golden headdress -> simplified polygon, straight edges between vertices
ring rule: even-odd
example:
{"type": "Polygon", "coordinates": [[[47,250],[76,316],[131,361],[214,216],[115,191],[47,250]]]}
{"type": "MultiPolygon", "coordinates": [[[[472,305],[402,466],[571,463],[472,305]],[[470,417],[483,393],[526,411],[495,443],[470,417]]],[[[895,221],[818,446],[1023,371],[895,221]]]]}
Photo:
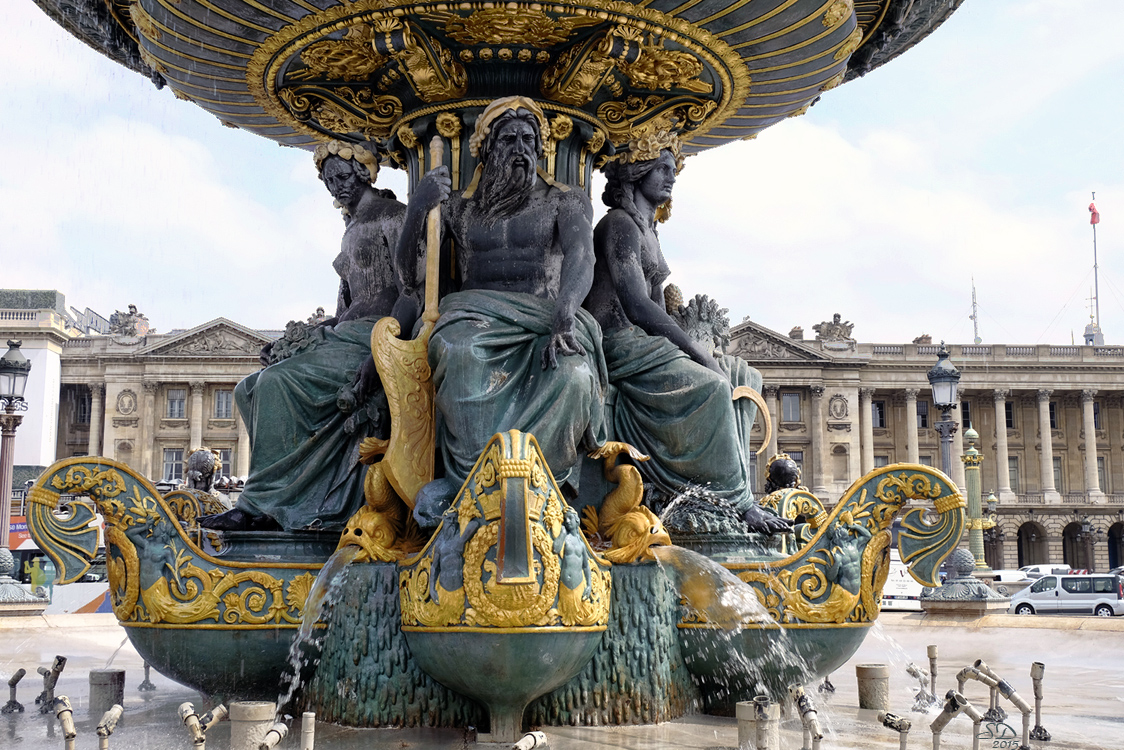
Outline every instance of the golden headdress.
{"type": "Polygon", "coordinates": [[[676,132],[665,130],[661,130],[630,140],[627,149],[615,157],[623,163],[633,163],[658,159],[663,150],[670,150],[675,160],[677,174],[683,169],[684,157],[681,151],[681,142],[676,132]]]}
{"type": "Polygon", "coordinates": [[[476,120],[474,134],[469,138],[469,149],[472,157],[479,157],[481,148],[490,131],[494,121],[506,112],[521,109],[525,109],[533,114],[539,123],[540,137],[545,140],[549,132],[549,127],[544,113],[540,106],[532,99],[522,96],[511,96],[493,100],[476,120]]]}
{"type": "Polygon", "coordinates": [[[329,156],[335,156],[347,160],[352,160],[366,167],[370,178],[369,182],[373,184],[376,180],[379,167],[378,159],[375,153],[362,145],[335,140],[331,140],[327,142],[319,144],[314,151],[314,162],[318,172],[322,172],[322,165],[329,156]]]}

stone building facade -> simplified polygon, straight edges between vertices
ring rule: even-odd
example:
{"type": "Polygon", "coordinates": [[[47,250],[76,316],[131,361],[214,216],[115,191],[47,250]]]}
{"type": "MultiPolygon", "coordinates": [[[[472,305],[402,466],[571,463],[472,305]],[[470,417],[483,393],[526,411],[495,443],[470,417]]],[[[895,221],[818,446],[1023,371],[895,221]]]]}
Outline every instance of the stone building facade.
{"type": "MultiPolygon", "coordinates": [[[[999,501],[997,530],[986,533],[989,564],[1000,569],[1041,562],[1060,562],[1101,571],[1124,564],[1124,346],[950,345],[952,363],[961,371],[961,406],[952,416],[963,426],[954,437],[953,457],[964,454],[963,425],[968,422],[980,435],[983,493],[994,492],[999,501]]],[[[103,334],[79,328],[79,317],[65,313],[58,292],[36,292],[37,298],[5,297],[10,309],[0,309],[0,337],[24,339],[23,350],[33,361],[30,409],[17,439],[16,465],[45,466],[60,457],[101,454],[121,461],[154,480],[179,478],[187,452],[201,444],[222,452],[224,475],[247,475],[250,442],[233,402],[233,385],[259,368],[258,351],[281,332],[253,330],[221,317],[186,331],[137,335],[103,334]]],[[[930,342],[906,344],[863,344],[851,337],[851,325],[836,318],[816,326],[816,340],[804,339],[799,328],[785,336],[748,320],[732,329],[728,351],[747,360],[764,374],[763,394],[772,414],[772,438],[760,460],[783,450],[802,464],[804,483],[828,503],[836,502],[853,482],[875,467],[902,461],[941,467],[939,439],[933,424],[941,416],[933,404],[926,373],[936,361],[938,346],[930,342]]],[[[954,459],[952,479],[964,486],[963,464],[954,459]]],[[[756,471],[756,489],[761,490],[763,471],[756,471]]],[[[765,439],[760,419],[753,434],[765,439]]]]}
{"type": "MultiPolygon", "coordinates": [[[[982,345],[949,345],[952,363],[961,371],[960,406],[951,416],[962,425],[954,437],[952,477],[963,489],[963,433],[968,423],[979,433],[983,493],[994,492],[999,501],[997,531],[987,533],[989,563],[996,568],[1011,568],[1038,562],[1066,562],[1076,568],[1106,569],[1124,564],[1124,346],[982,345]]],[[[819,496],[834,503],[856,479],[876,467],[901,461],[940,467],[940,443],[934,424],[941,416],[932,401],[927,372],[936,363],[939,346],[930,342],[906,344],[871,344],[858,342],[837,322],[820,324],[816,340],[805,340],[798,328],[786,336],[748,321],[732,328],[729,351],[746,359],[763,373],[765,398],[773,415],[773,437],[763,457],[782,451],[798,457],[806,485],[819,496]]]]}

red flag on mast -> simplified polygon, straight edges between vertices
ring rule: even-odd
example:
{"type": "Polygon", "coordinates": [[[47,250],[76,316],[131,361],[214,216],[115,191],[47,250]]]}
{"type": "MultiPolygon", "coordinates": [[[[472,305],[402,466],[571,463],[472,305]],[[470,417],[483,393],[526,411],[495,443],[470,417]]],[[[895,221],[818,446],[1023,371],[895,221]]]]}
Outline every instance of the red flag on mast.
{"type": "Polygon", "coordinates": [[[1100,217],[1099,213],[1096,208],[1094,203],[1089,203],[1089,210],[1091,214],[1090,224],[1095,225],[1100,222],[1100,217]]]}

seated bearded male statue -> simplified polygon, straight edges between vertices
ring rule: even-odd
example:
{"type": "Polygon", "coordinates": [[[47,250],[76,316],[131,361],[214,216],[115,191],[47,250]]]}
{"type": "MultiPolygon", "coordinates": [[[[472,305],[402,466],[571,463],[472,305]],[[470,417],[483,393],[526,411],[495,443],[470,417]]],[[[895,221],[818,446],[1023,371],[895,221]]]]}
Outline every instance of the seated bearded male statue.
{"type": "Polygon", "coordinates": [[[749,483],[750,433],[758,408],[750,399],[733,400],[733,390],[740,385],[759,391],[762,376],[739,358],[707,352],[665,311],[664,283],[670,273],[656,231],[656,216],[669,202],[681,160],[677,136],[663,132],[632,141],[628,151],[605,167],[607,183],[602,200],[611,208],[595,230],[596,265],[592,289],[584,304],[601,324],[610,382],[615,388],[610,431],[613,439],[630,444],[651,458],[637,465],[651,501],[659,506],[686,492],[690,501],[677,503],[664,520],[668,528],[690,531],[750,531],[772,533],[790,529],[790,524],[756,504],[749,483]]]}
{"type": "Polygon", "coordinates": [[[583,192],[555,182],[536,167],[547,122],[538,104],[524,97],[509,97],[492,102],[478,118],[469,146],[481,162],[469,187],[453,194],[447,168],[440,167],[429,172],[413,191],[400,244],[400,267],[413,269],[414,284],[422,282],[421,262],[417,254],[428,211],[442,203],[442,241],[455,259],[456,290],[443,298],[428,350],[435,391],[438,453],[446,475],[440,493],[450,494],[463,484],[488,441],[497,432],[515,429],[534,434],[555,477],[565,493],[575,495],[582,454],[604,442],[603,397],[607,383],[598,324],[580,305],[591,285],[593,271],[592,206],[583,192]]]}

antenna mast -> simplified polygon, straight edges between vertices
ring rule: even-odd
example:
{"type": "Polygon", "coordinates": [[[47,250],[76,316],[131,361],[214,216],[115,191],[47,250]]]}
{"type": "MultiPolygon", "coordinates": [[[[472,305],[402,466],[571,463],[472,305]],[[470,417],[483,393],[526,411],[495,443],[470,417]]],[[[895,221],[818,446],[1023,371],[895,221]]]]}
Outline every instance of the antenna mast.
{"type": "Polygon", "coordinates": [[[969,317],[973,321],[974,333],[974,342],[977,346],[982,343],[978,328],[978,309],[976,295],[976,290],[974,284],[974,275],[972,278],[972,313],[969,317]]]}
{"type": "MultiPolygon", "coordinates": [[[[1089,207],[1093,212],[1093,220],[1091,221],[1093,232],[1094,268],[1095,295],[1096,307],[1096,323],[1098,328],[1100,328],[1099,306],[1099,285],[1097,255],[1096,238],[1096,227],[1099,222],[1099,215],[1096,211],[1092,202],[1089,207]]],[[[1092,193],[1092,199],[1095,203],[1095,190],[1092,193]]]]}

